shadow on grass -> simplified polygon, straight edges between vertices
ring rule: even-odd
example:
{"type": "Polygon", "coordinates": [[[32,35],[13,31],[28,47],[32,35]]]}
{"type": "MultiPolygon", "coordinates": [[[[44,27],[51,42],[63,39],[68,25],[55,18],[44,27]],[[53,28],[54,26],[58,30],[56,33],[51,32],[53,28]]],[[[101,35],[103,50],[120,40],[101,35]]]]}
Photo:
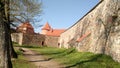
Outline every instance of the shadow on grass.
{"type": "Polygon", "coordinates": [[[30,48],[41,48],[43,46],[41,46],[37,45],[39,46],[35,45],[21,45],[17,44],[19,43],[13,42],[13,46],[15,47],[19,47],[30,48]]]}
{"type": "Polygon", "coordinates": [[[40,46],[31,46],[24,45],[20,46],[16,46],[14,47],[18,47],[29,48],[43,48],[40,46]]]}
{"type": "Polygon", "coordinates": [[[22,54],[25,56],[40,56],[42,54],[22,54]]]}
{"type": "Polygon", "coordinates": [[[40,60],[32,60],[28,62],[41,62],[50,61],[52,59],[42,59],[40,60]]]}
{"type": "Polygon", "coordinates": [[[72,65],[66,66],[65,68],[75,67],[75,66],[83,64],[88,62],[92,62],[97,60],[98,59],[103,56],[102,54],[98,54],[98,55],[91,56],[92,58],[88,60],[82,61],[80,61],[72,65]]]}
{"type": "Polygon", "coordinates": [[[68,49],[62,52],[56,53],[52,53],[54,56],[47,59],[53,59],[62,57],[72,53],[75,52],[75,48],[71,48],[69,49],[68,49]]]}

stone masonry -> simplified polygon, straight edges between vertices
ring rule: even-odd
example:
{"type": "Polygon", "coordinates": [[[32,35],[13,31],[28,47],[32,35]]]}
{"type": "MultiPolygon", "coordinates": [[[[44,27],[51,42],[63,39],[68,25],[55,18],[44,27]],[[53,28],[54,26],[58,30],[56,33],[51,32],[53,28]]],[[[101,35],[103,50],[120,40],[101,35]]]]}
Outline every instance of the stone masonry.
{"type": "Polygon", "coordinates": [[[39,46],[44,46],[45,36],[40,34],[31,34],[17,33],[12,33],[11,35],[12,41],[18,43],[20,45],[27,45],[30,46],[28,45],[39,46]]]}
{"type": "Polygon", "coordinates": [[[63,33],[61,35],[59,39],[60,47],[71,48],[69,47],[74,47],[80,51],[88,52],[99,53],[110,55],[115,60],[119,62],[120,62],[120,0],[101,0],[98,4],[83,17],[77,22],[63,33]]]}
{"type": "Polygon", "coordinates": [[[23,35],[23,33],[12,33],[11,36],[13,42],[16,42],[20,45],[22,45],[23,35]]]}
{"type": "Polygon", "coordinates": [[[34,46],[43,46],[54,47],[58,47],[58,38],[60,37],[52,36],[48,36],[40,34],[32,34],[18,33],[13,33],[11,34],[12,40],[12,41],[18,43],[20,45],[34,46]]]}
{"type": "Polygon", "coordinates": [[[44,46],[45,36],[40,34],[23,34],[23,38],[22,43],[23,45],[32,46],[44,46]]]}

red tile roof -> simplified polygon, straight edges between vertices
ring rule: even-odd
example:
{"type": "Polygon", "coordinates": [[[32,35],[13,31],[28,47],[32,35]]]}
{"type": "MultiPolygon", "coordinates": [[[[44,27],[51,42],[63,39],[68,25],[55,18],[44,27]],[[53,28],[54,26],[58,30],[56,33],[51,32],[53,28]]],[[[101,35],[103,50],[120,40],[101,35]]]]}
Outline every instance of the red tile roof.
{"type": "Polygon", "coordinates": [[[50,30],[51,28],[49,24],[47,23],[49,22],[47,22],[42,29],[43,30],[50,30]]]}
{"type": "Polygon", "coordinates": [[[78,42],[80,42],[84,39],[89,35],[91,34],[91,32],[87,32],[87,33],[83,35],[83,36],[76,40],[78,42]]]}
{"type": "Polygon", "coordinates": [[[42,30],[46,30],[46,33],[45,31],[44,35],[51,36],[60,36],[61,33],[65,31],[65,29],[55,29],[51,28],[51,27],[48,23],[48,22],[43,26],[42,30]]]}
{"type": "Polygon", "coordinates": [[[19,32],[26,33],[34,33],[34,29],[32,25],[28,22],[25,22],[23,23],[19,26],[18,26],[16,30],[19,32]]]}
{"type": "Polygon", "coordinates": [[[26,23],[22,23],[19,27],[20,28],[33,28],[31,24],[28,22],[24,22],[26,23]]]}
{"type": "Polygon", "coordinates": [[[49,31],[46,33],[46,35],[51,36],[60,36],[61,33],[65,31],[65,29],[53,29],[49,31]]]}

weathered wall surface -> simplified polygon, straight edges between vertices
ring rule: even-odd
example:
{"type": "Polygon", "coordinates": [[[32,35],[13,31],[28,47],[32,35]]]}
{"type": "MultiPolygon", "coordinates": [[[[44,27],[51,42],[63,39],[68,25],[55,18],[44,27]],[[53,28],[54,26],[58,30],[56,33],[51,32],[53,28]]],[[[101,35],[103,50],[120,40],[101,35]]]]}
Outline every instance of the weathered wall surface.
{"type": "Polygon", "coordinates": [[[24,33],[23,38],[22,44],[31,45],[43,46],[54,47],[58,47],[58,37],[51,36],[47,36],[40,34],[35,34],[31,35],[29,34],[25,34],[24,33]]]}
{"type": "Polygon", "coordinates": [[[44,35],[36,34],[23,34],[23,38],[22,42],[24,42],[21,44],[28,45],[41,46],[44,46],[45,36],[44,35]]]}
{"type": "Polygon", "coordinates": [[[64,47],[67,48],[71,47],[75,47],[80,51],[87,51],[97,53],[102,53],[107,54],[112,56],[114,60],[116,60],[120,62],[120,0],[100,0],[102,1],[87,14],[75,24],[63,33],[61,34],[59,42],[60,42],[60,47],[64,47]],[[83,36],[87,33],[90,32],[91,34],[79,42],[77,42],[77,39],[82,38],[82,36],[83,36]]]}
{"type": "Polygon", "coordinates": [[[60,37],[50,36],[45,36],[45,45],[49,46],[50,47],[58,47],[58,38],[60,37]]]}
{"type": "Polygon", "coordinates": [[[13,42],[16,42],[20,45],[22,45],[23,35],[23,33],[12,33],[11,36],[13,42]]]}
{"type": "Polygon", "coordinates": [[[20,45],[28,45],[39,46],[43,46],[54,47],[58,47],[58,38],[60,37],[51,36],[47,36],[40,34],[29,34],[17,33],[13,33],[11,34],[12,38],[12,41],[15,42],[16,42],[20,45]]]}
{"type": "Polygon", "coordinates": [[[44,47],[45,36],[44,35],[36,34],[30,34],[16,33],[12,33],[11,35],[13,43],[14,42],[16,42],[20,45],[31,45],[42,46],[43,45],[44,47]]]}

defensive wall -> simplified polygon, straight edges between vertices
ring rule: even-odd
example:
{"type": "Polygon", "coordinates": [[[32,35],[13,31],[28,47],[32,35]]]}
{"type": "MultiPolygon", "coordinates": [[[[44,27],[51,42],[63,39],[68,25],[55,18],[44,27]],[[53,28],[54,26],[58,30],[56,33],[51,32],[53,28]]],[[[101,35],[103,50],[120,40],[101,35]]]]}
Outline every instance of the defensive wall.
{"type": "Polygon", "coordinates": [[[92,9],[84,16],[72,26],[66,30],[66,31],[62,33],[59,39],[60,47],[71,48],[69,47],[74,47],[79,51],[83,52],[87,52],[100,53],[110,55],[115,60],[119,62],[120,62],[120,0],[102,0],[92,9]]]}
{"type": "Polygon", "coordinates": [[[11,35],[13,43],[14,42],[16,42],[20,45],[25,45],[30,46],[28,45],[33,46],[43,46],[54,47],[58,47],[58,37],[51,36],[47,36],[40,34],[32,34],[18,33],[12,33],[11,35]]]}

